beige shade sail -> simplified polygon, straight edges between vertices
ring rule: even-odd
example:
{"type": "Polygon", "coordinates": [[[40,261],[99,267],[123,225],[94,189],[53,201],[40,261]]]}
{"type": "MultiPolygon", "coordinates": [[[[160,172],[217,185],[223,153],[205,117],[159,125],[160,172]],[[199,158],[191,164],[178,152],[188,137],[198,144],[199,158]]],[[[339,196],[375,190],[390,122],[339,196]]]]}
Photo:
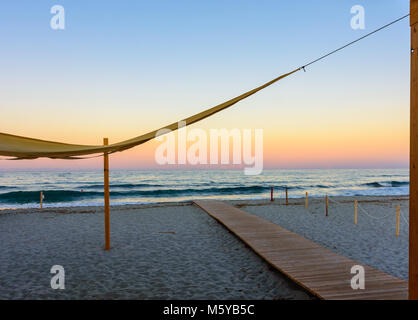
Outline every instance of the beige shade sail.
{"type": "MultiPolygon", "coordinates": [[[[101,153],[110,153],[119,152],[136,146],[146,142],[154,138],[159,134],[159,130],[166,129],[173,131],[178,129],[178,121],[169,125],[137,137],[106,146],[100,145],[80,145],[41,140],[32,138],[18,136],[5,133],[0,133],[0,156],[12,157],[12,159],[34,159],[42,157],[57,159],[80,159],[80,157],[101,153]]],[[[280,76],[258,87],[239,96],[206,110],[182,120],[187,125],[191,125],[229,107],[282,79],[302,69],[298,69],[280,76]]]]}

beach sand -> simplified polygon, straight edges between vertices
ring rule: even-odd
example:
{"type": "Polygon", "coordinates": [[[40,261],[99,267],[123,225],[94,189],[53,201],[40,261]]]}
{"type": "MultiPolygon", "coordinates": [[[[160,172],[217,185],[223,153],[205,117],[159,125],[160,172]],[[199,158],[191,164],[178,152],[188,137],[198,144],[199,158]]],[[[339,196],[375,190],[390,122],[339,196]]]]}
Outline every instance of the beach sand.
{"type": "Polygon", "coordinates": [[[104,251],[104,236],[103,207],[58,208],[38,210],[9,210],[0,212],[0,299],[311,299],[310,295],[271,267],[217,222],[197,207],[186,203],[170,204],[115,206],[111,208],[111,251],[104,251]],[[52,275],[49,271],[53,265],[63,265],[65,272],[65,290],[51,290],[50,282],[52,275]]]}
{"type": "Polygon", "coordinates": [[[407,281],[408,276],[409,224],[409,204],[407,196],[359,196],[355,197],[330,197],[328,218],[326,214],[324,197],[308,199],[308,211],[305,210],[305,199],[290,199],[287,207],[283,199],[279,199],[273,202],[267,201],[235,201],[230,203],[245,211],[256,215],[279,225],[342,255],[390,274],[407,281]],[[396,208],[399,204],[401,210],[399,236],[396,236],[396,208]],[[359,205],[358,212],[358,223],[354,225],[354,200],[358,200],[359,205]]]}
{"type": "MultiPolygon", "coordinates": [[[[179,203],[115,206],[111,206],[111,251],[104,251],[103,207],[85,207],[7,210],[0,211],[0,299],[312,299],[313,297],[270,266],[226,229],[196,206],[186,203],[179,203]],[[52,290],[50,284],[51,275],[50,270],[53,265],[62,265],[65,270],[65,290],[52,290]]],[[[407,197],[356,197],[362,207],[371,217],[359,209],[358,224],[354,225],[354,197],[330,198],[329,217],[325,217],[324,198],[309,199],[308,212],[304,208],[304,199],[290,199],[287,207],[282,198],[273,202],[263,200],[227,201],[241,209],[278,224],[341,254],[406,280],[408,275],[408,226],[401,216],[400,237],[395,237],[396,205],[400,205],[407,219],[408,207],[407,197]]]]}

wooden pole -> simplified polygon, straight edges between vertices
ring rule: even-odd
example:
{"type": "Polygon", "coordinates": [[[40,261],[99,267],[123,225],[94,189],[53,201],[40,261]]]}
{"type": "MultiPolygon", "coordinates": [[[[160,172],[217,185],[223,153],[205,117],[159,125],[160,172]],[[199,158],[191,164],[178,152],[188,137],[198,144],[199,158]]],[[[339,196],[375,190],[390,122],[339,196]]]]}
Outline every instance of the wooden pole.
{"type": "Polygon", "coordinates": [[[288,205],[288,191],[287,186],[285,190],[286,200],[286,205],[288,205]]]}
{"type": "Polygon", "coordinates": [[[41,191],[40,194],[40,209],[44,208],[43,207],[43,191],[41,191]]]}
{"type": "Polygon", "coordinates": [[[326,206],[326,216],[328,216],[328,196],[327,194],[325,198],[326,206]]]}
{"type": "Polygon", "coordinates": [[[411,44],[411,68],[410,91],[410,180],[409,215],[410,220],[409,231],[409,299],[418,300],[418,99],[418,38],[418,0],[410,0],[410,7],[411,44]]]}
{"type": "Polygon", "coordinates": [[[399,227],[400,211],[400,206],[397,206],[396,209],[396,235],[398,238],[399,234],[399,227]]]}
{"type": "Polygon", "coordinates": [[[355,214],[354,221],[356,225],[357,223],[357,218],[358,206],[358,202],[359,201],[355,200],[355,214]]]}
{"type": "Polygon", "coordinates": [[[274,201],[273,194],[273,187],[271,187],[271,201],[274,201]]]}
{"type": "MultiPolygon", "coordinates": [[[[104,214],[105,220],[105,250],[110,250],[110,210],[109,189],[109,157],[107,153],[104,153],[104,194],[105,216],[104,214]]],[[[104,138],[103,143],[104,145],[108,145],[108,138],[104,138]]]]}
{"type": "Polygon", "coordinates": [[[305,197],[305,210],[307,210],[308,206],[308,192],[306,192],[305,197]]]}

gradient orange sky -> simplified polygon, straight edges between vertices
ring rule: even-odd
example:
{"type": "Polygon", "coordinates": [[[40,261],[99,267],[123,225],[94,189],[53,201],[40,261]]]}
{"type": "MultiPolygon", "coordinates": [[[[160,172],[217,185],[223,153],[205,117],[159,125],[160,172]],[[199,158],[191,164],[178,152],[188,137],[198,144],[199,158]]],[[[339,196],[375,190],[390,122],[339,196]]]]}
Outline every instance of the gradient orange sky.
{"type": "MultiPolygon", "coordinates": [[[[0,132],[71,143],[100,144],[104,136],[114,142],[133,137],[178,120],[236,96],[368,32],[408,12],[408,1],[400,1],[384,1],[366,5],[366,30],[351,30],[350,24],[352,1],[324,1],[323,6],[310,6],[305,13],[290,1],[285,5],[270,1],[258,6],[250,0],[245,7],[215,1],[216,8],[205,12],[187,5],[189,15],[178,7],[177,15],[160,17],[157,8],[150,4],[146,15],[136,21],[128,20],[141,12],[134,7],[126,16],[116,14],[111,22],[98,13],[91,22],[87,18],[95,9],[102,13],[123,10],[109,4],[81,8],[64,0],[68,24],[66,30],[59,32],[48,29],[48,1],[42,6],[36,6],[30,19],[23,21],[11,4],[1,4],[0,12],[8,12],[8,19],[1,21],[0,132]],[[241,19],[239,13],[255,15],[250,25],[241,19]],[[219,14],[220,9],[238,13],[238,17],[219,14]],[[303,25],[291,18],[296,14],[303,14],[303,25]],[[14,29],[18,20],[24,25],[14,29]]],[[[208,130],[224,128],[264,129],[264,168],[395,168],[408,166],[409,138],[409,28],[406,20],[329,58],[289,77],[225,111],[190,127],[208,130]]],[[[159,142],[153,141],[111,157],[111,167],[115,169],[168,169],[155,164],[154,154],[159,142]]],[[[42,159],[30,161],[0,161],[0,169],[35,169],[42,168],[101,169],[101,158],[72,161],[42,159]]]]}

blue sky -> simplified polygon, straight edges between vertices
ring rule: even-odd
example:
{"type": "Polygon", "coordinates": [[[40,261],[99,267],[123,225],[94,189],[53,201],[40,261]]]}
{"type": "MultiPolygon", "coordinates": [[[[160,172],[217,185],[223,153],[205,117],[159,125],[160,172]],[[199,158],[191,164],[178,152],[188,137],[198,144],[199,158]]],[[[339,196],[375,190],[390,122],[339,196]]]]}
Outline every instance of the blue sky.
{"type": "MultiPolygon", "coordinates": [[[[288,0],[192,1],[42,1],[17,1],[0,2],[0,107],[4,116],[0,120],[0,131],[57,140],[82,143],[101,143],[95,138],[110,134],[114,141],[136,135],[189,115],[241,93],[309,61],[409,12],[409,0],[349,1],[344,0],[292,1],[288,0]],[[366,30],[353,30],[350,26],[350,7],[363,4],[366,14],[366,30]],[[51,17],[50,8],[57,4],[65,7],[66,29],[62,31],[52,30],[49,25],[51,17]]],[[[409,26],[406,20],[310,67],[304,75],[298,75],[242,103],[240,114],[229,110],[203,125],[212,126],[263,127],[274,136],[276,126],[286,126],[281,116],[303,119],[295,124],[305,128],[311,125],[305,122],[315,114],[326,114],[327,121],[317,120],[315,130],[346,116],[364,118],[376,115],[374,127],[387,128],[389,119],[393,119],[395,128],[408,125],[409,89],[409,26]],[[255,118],[254,107],[261,116],[255,118]],[[277,104],[288,111],[279,111],[277,104]]],[[[402,148],[402,158],[384,166],[407,166],[407,155],[402,148]]]]}

